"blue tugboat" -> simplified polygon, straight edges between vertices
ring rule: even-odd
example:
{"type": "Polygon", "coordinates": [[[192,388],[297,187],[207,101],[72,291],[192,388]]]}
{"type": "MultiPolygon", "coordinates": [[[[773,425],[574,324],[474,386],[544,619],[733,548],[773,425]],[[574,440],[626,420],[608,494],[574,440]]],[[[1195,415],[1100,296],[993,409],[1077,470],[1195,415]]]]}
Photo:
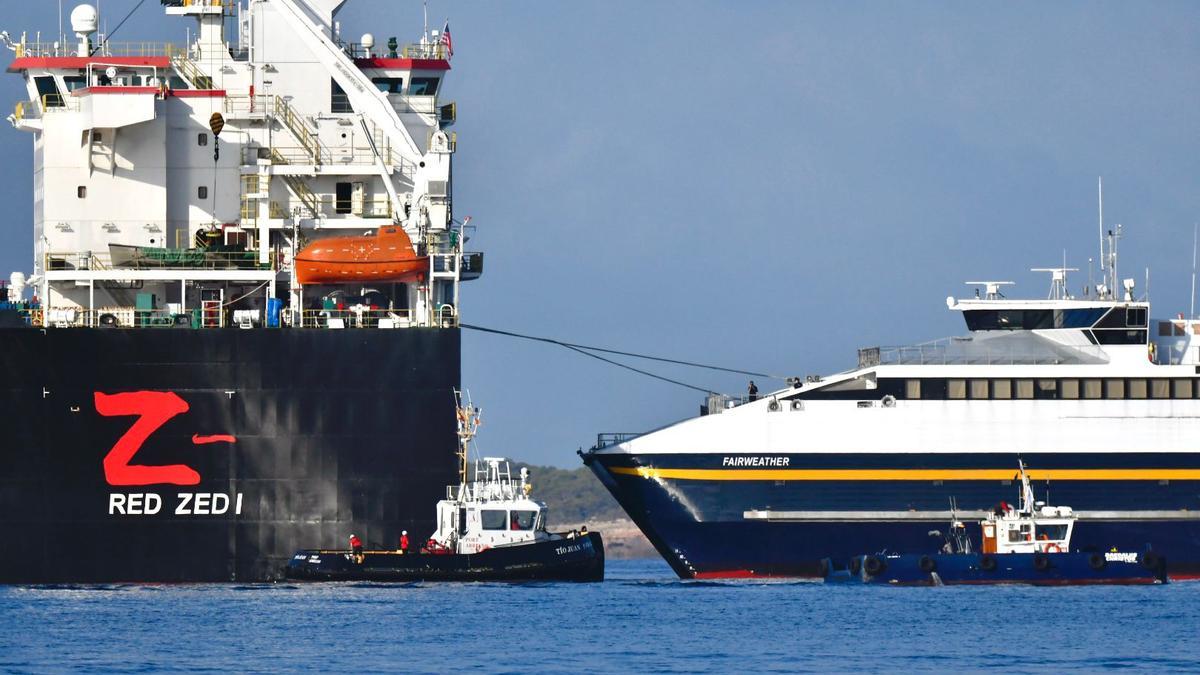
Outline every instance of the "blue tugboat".
{"type": "MultiPolygon", "coordinates": [[[[1166,560],[1154,551],[1072,551],[1070,545],[1077,517],[1070,507],[1054,507],[1035,501],[1024,463],[1019,461],[1020,502],[1016,509],[1001,501],[981,522],[982,547],[976,552],[963,523],[954,518],[940,552],[931,554],[880,553],[856,556],[842,566],[830,559],[822,560],[825,582],[857,582],[875,584],[906,585],[1024,584],[1033,585],[1155,584],[1166,582],[1166,560]]],[[[941,532],[933,531],[931,535],[942,536],[941,532]]]]}
{"type": "Polygon", "coordinates": [[[417,581],[603,581],[604,571],[604,552],[601,534],[585,530],[551,534],[546,528],[547,504],[533,499],[528,470],[523,467],[514,481],[508,461],[501,458],[486,458],[476,461],[473,480],[467,481],[467,452],[479,423],[478,409],[460,404],[458,417],[460,444],[460,484],[448,486],[446,498],[437,503],[437,530],[418,551],[394,550],[302,550],[295,553],[287,566],[286,576],[292,580],[400,582],[417,581]]]}

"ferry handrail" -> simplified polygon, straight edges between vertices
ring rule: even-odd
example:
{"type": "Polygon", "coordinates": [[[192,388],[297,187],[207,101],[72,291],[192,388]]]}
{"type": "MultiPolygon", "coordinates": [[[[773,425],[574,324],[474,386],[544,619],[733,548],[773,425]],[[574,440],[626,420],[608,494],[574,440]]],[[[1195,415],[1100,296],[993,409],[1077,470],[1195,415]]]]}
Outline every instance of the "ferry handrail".
{"type": "Polygon", "coordinates": [[[643,435],[639,432],[603,432],[597,434],[596,448],[601,448],[621,443],[643,435]]]}
{"type": "Polygon", "coordinates": [[[912,345],[866,347],[858,350],[858,368],[864,368],[885,365],[1023,365],[1059,364],[1072,362],[1071,355],[1086,361],[1107,362],[1108,358],[1102,348],[1094,345],[1083,346],[1058,344],[1048,345],[1046,350],[1040,353],[1024,351],[1020,347],[1013,349],[993,349],[989,345],[974,341],[969,337],[950,337],[912,345]],[[953,354],[948,350],[957,344],[972,344],[971,348],[953,354]]]}

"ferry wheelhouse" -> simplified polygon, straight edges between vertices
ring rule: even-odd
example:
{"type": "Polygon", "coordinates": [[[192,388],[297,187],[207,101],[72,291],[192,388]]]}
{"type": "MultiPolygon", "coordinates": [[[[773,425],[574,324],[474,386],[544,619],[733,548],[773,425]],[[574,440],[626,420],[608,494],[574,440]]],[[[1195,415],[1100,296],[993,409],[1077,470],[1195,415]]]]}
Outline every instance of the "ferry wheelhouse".
{"type": "Polygon", "coordinates": [[[1017,300],[1002,295],[1009,282],[976,282],[973,297],[947,299],[948,310],[961,313],[968,334],[910,347],[875,347],[859,350],[857,368],[827,376],[810,376],[749,402],[710,395],[704,415],[645,434],[602,435],[584,459],[681,577],[821,576],[821,558],[845,559],[866,551],[919,551],[927,547],[930,525],[950,519],[947,498],[956,498],[976,540],[987,509],[1010,493],[1018,457],[1030,464],[1029,479],[1075,509],[1071,545],[1077,551],[1154,551],[1173,579],[1200,577],[1200,321],[1151,318],[1149,301],[1139,297],[1133,279],[1117,280],[1114,239],[1110,239],[1109,277],[1082,298],[1067,294],[1067,268],[1051,269],[1052,287],[1046,299],[1017,300]]]}

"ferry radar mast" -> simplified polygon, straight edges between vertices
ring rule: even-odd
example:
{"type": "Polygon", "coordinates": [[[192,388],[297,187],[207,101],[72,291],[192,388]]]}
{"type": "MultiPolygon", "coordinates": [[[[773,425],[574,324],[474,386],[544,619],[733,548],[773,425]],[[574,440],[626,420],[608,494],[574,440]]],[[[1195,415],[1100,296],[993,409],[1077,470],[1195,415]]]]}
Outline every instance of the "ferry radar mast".
{"type": "MultiPolygon", "coordinates": [[[[1015,285],[1015,282],[1009,281],[968,281],[964,283],[969,286],[982,287],[985,289],[984,299],[991,300],[1003,299],[1004,297],[1000,290],[1001,286],[1008,286],[1015,285]]],[[[978,287],[976,289],[976,298],[980,296],[978,287]]]]}

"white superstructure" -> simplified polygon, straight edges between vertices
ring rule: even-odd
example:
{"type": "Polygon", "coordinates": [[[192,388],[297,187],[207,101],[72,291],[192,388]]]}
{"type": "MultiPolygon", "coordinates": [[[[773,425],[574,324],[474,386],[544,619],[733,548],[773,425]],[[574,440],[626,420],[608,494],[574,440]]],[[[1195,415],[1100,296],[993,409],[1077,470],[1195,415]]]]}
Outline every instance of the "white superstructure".
{"type": "MultiPolygon", "coordinates": [[[[391,37],[382,48],[371,33],[349,40],[335,17],[344,0],[161,0],[165,13],[186,20],[187,44],[113,42],[97,32],[97,10],[84,4],[71,12],[72,36],[4,38],[16,56],[8,71],[24,74],[28,93],[8,121],[33,135],[35,147],[34,269],[28,284],[37,298],[30,316],[35,326],[135,325],[176,320],[200,309],[202,326],[227,325],[238,311],[246,326],[272,322],[269,299],[278,299],[282,325],[399,327],[457,324],[459,281],[477,276],[482,258],[464,253],[465,228],[453,218],[451,180],[456,137],[445,129],[454,122],[456,106],[439,98],[451,54],[436,30],[409,45],[391,37]],[[298,249],[328,236],[371,233],[395,224],[403,228],[418,256],[428,256],[428,272],[416,281],[381,290],[371,283],[343,289],[300,287],[292,260],[298,249]]],[[[389,17],[383,15],[369,28],[385,31],[389,17]]]]}

